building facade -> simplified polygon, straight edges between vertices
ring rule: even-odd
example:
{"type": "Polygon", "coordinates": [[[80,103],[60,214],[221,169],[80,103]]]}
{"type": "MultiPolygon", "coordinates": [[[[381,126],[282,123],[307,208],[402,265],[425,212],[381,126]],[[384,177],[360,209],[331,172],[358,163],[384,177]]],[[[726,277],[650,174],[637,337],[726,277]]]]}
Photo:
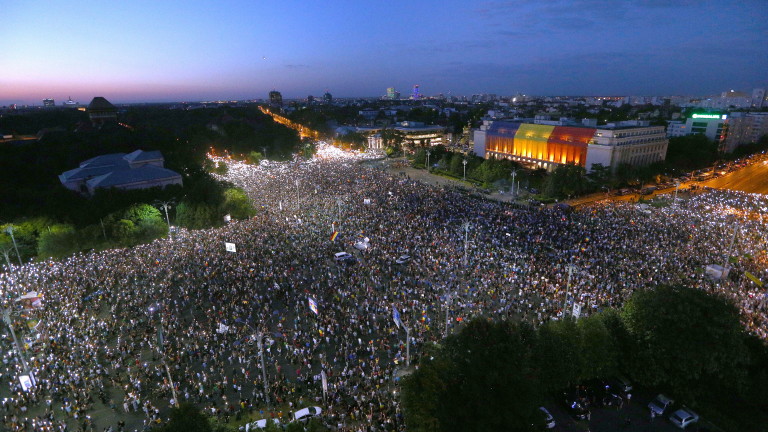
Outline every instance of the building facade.
{"type": "Polygon", "coordinates": [[[755,143],[763,136],[768,134],[768,112],[738,112],[731,114],[728,120],[728,133],[723,146],[725,152],[731,152],[741,145],[755,143]]]}
{"type": "Polygon", "coordinates": [[[501,120],[487,121],[480,130],[474,131],[474,152],[479,156],[486,158],[504,158],[551,170],[562,164],[575,164],[590,170],[593,164],[601,164],[614,170],[622,163],[641,166],[665,160],[668,143],[663,126],[650,126],[642,122],[625,122],[597,127],[592,127],[577,125],[550,125],[501,120]]]}
{"type": "Polygon", "coordinates": [[[269,92],[269,100],[271,105],[281,107],[283,106],[283,101],[282,94],[278,91],[274,90],[269,92]]]}
{"type": "Polygon", "coordinates": [[[685,122],[679,121],[670,122],[667,128],[667,137],[677,137],[689,135],[702,134],[717,144],[720,151],[725,151],[724,147],[724,143],[729,132],[729,120],[727,114],[717,113],[693,113],[685,122]]]}

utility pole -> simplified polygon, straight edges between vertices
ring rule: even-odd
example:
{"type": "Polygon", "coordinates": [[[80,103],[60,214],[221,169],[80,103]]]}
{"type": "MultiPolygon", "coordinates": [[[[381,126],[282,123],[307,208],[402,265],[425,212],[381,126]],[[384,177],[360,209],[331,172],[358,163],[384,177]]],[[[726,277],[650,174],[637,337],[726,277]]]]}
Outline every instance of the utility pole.
{"type": "Polygon", "coordinates": [[[680,186],[680,182],[676,180],[675,185],[674,203],[674,207],[677,207],[678,205],[677,197],[678,195],[678,191],[680,186]]]}
{"type": "Polygon", "coordinates": [[[31,377],[31,373],[30,371],[22,350],[17,339],[14,328],[13,323],[10,316],[10,312],[5,308],[3,311],[3,319],[7,325],[11,332],[13,341],[18,354],[19,359],[22,365],[23,370],[25,374],[31,377]]]}
{"type": "Polygon", "coordinates": [[[23,266],[20,256],[13,232],[13,225],[11,224],[10,223],[6,229],[6,231],[11,237],[12,241],[19,263],[20,266],[23,266]]]}
{"type": "Polygon", "coordinates": [[[263,344],[262,339],[264,335],[260,331],[257,335],[257,342],[260,353],[261,367],[262,371],[262,375],[264,390],[266,401],[267,406],[270,406],[270,401],[266,373],[264,357],[263,344]]]}
{"type": "Polygon", "coordinates": [[[405,327],[406,335],[406,366],[409,367],[410,365],[410,329],[403,324],[404,329],[405,327]]]}
{"type": "Polygon", "coordinates": [[[515,185],[516,169],[513,169],[511,174],[512,178],[512,185],[511,192],[513,200],[516,196],[515,191],[515,185]]]}
{"type": "Polygon", "coordinates": [[[728,249],[725,256],[721,275],[721,279],[725,279],[727,271],[729,259],[732,253],[736,238],[737,234],[737,228],[736,219],[734,215],[730,215],[729,219],[730,219],[733,225],[733,235],[728,249]]]}
{"type": "Polygon", "coordinates": [[[464,266],[468,266],[468,233],[470,226],[469,222],[465,222],[462,226],[463,227],[465,232],[464,247],[464,266]]]}
{"type": "Polygon", "coordinates": [[[164,211],[169,231],[169,240],[172,240],[172,232],[170,223],[169,219],[168,210],[173,207],[171,206],[175,203],[172,201],[161,201],[156,203],[157,206],[164,211]]]}
{"type": "Polygon", "coordinates": [[[572,261],[568,266],[568,276],[567,280],[566,291],[563,306],[563,318],[564,318],[567,311],[567,301],[570,289],[571,278],[573,270],[573,266],[572,261]]]}

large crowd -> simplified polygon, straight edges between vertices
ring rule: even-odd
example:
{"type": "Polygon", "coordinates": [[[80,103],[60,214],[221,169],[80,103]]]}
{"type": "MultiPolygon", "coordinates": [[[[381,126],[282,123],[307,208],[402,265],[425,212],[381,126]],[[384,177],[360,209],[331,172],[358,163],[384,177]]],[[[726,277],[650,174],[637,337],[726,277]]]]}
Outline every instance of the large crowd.
{"type": "Polygon", "coordinates": [[[64,260],[32,263],[9,269],[0,277],[3,304],[9,311],[37,384],[29,391],[22,390],[18,377],[25,374],[8,334],[1,339],[0,429],[11,431],[144,431],[167,420],[170,405],[190,401],[226,423],[243,418],[285,417],[301,406],[322,406],[324,421],[339,431],[403,431],[396,377],[406,361],[406,343],[416,365],[423,345],[440,339],[474,316],[527,320],[537,324],[561,317],[579,303],[582,315],[620,305],[636,290],[676,282],[727,295],[739,306],[746,329],[768,339],[768,312],[764,290],[746,278],[712,279],[703,268],[731,261],[736,273],[748,272],[767,281],[766,196],[714,190],[697,191],[666,207],[645,207],[623,202],[598,203],[573,212],[560,207],[542,209],[499,203],[449,188],[431,186],[388,171],[383,165],[324,148],[314,160],[251,165],[229,160],[225,179],[246,190],[258,211],[256,217],[209,230],[179,231],[171,238],[132,248],[76,255],[64,260]],[[43,297],[41,307],[24,307],[15,299],[33,290],[43,297]],[[263,382],[258,341],[263,337],[267,382],[263,382]],[[333,254],[346,250],[357,262],[337,263],[333,254]],[[410,336],[392,320],[395,307],[410,336]],[[413,258],[406,264],[394,262],[405,253],[413,258]],[[323,391],[321,371],[327,376],[327,392],[323,391]],[[317,313],[310,308],[309,298],[317,302],[317,313]],[[365,237],[367,247],[354,248],[365,237]],[[225,243],[235,244],[235,252],[226,249],[225,243]]]}

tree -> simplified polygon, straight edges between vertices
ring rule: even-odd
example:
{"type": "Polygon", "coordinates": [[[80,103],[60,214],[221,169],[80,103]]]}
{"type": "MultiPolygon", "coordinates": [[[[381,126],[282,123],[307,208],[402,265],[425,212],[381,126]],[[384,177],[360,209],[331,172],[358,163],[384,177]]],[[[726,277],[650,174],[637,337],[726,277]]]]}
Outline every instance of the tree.
{"type": "Polygon", "coordinates": [[[380,133],[381,138],[383,147],[389,147],[395,149],[395,151],[402,151],[402,147],[405,140],[405,134],[401,131],[393,129],[385,128],[380,133]]]}
{"type": "Polygon", "coordinates": [[[227,188],[224,193],[225,197],[223,207],[223,213],[230,214],[232,218],[239,219],[247,219],[254,216],[257,213],[252,204],[250,199],[247,195],[244,190],[237,188],[227,188]]]}
{"type": "Polygon", "coordinates": [[[421,431],[504,430],[516,431],[529,430],[540,422],[537,412],[540,396],[532,368],[529,347],[535,339],[535,331],[527,324],[516,325],[507,321],[495,322],[485,319],[477,319],[470,322],[459,334],[449,337],[441,348],[434,353],[431,360],[424,359],[420,368],[403,381],[403,407],[408,430],[421,431]]]}
{"type": "Polygon", "coordinates": [[[582,379],[587,380],[597,378],[602,378],[614,376],[617,371],[619,353],[611,334],[605,325],[600,315],[593,315],[577,320],[577,326],[580,332],[582,367],[580,375],[582,379]]]}
{"type": "Polygon", "coordinates": [[[608,180],[610,176],[610,168],[605,166],[601,163],[595,163],[591,165],[591,171],[588,175],[596,181],[602,183],[608,180]]]}
{"type": "Polygon", "coordinates": [[[581,194],[587,191],[588,187],[585,176],[585,171],[583,167],[573,164],[567,164],[563,165],[558,165],[545,181],[544,193],[549,196],[554,197],[563,197],[581,194]]]}
{"type": "Polygon", "coordinates": [[[582,368],[581,347],[580,333],[573,319],[566,319],[559,321],[549,321],[539,328],[537,344],[534,349],[535,362],[539,372],[541,386],[545,391],[553,392],[561,389],[580,380],[582,368]]]}
{"type": "Polygon", "coordinates": [[[157,432],[212,432],[212,428],[206,416],[197,408],[193,404],[184,403],[177,407],[171,409],[169,422],[161,427],[157,428],[157,432]]]}
{"type": "Polygon", "coordinates": [[[44,231],[40,236],[38,240],[38,256],[46,258],[48,257],[61,258],[76,252],[79,250],[79,243],[77,233],[73,225],[62,225],[53,225],[49,231],[44,231]]]}
{"type": "Polygon", "coordinates": [[[629,363],[637,381],[644,385],[669,388],[673,393],[693,403],[698,399],[710,395],[716,389],[737,393],[744,387],[744,365],[748,358],[738,308],[724,298],[709,294],[702,290],[678,286],[662,286],[654,289],[636,291],[623,307],[621,315],[634,343],[629,363]]]}

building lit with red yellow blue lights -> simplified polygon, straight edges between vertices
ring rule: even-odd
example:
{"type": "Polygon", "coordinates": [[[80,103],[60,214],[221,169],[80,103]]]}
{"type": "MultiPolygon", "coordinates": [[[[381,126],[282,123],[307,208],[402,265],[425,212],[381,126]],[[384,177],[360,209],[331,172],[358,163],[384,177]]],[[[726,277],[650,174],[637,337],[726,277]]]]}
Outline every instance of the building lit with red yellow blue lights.
{"type": "Polygon", "coordinates": [[[650,126],[645,122],[634,121],[609,124],[604,126],[558,125],[529,123],[505,120],[486,120],[479,130],[474,131],[474,152],[479,156],[486,158],[500,158],[509,159],[550,170],[561,164],[574,164],[591,170],[593,164],[601,164],[614,170],[622,163],[638,166],[646,165],[664,160],[666,155],[668,140],[663,126],[650,126]]]}

